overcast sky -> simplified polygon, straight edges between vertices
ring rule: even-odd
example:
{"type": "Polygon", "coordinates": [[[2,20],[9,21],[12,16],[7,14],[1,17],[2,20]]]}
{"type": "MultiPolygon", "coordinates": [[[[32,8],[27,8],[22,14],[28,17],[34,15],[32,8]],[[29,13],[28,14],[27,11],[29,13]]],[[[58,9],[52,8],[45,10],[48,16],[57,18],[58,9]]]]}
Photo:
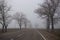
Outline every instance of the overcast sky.
{"type": "MultiPolygon", "coordinates": [[[[9,5],[12,6],[11,10],[12,9],[12,12],[10,14],[13,15],[14,13],[16,13],[16,12],[23,12],[27,16],[28,19],[31,20],[32,23],[35,24],[35,23],[38,23],[40,25],[40,28],[45,28],[44,26],[46,26],[45,22],[46,23],[46,20],[42,19],[38,17],[39,16],[34,13],[34,10],[37,8],[38,8],[38,4],[42,4],[44,2],[44,0],[7,0],[9,5]]],[[[12,25],[15,27],[16,25],[15,25],[17,22],[15,22],[13,21],[12,25]]],[[[11,25],[11,24],[10,24],[11,25]]],[[[11,26],[10,27],[11,27],[11,26]]]]}
{"type": "MultiPolygon", "coordinates": [[[[41,4],[45,1],[41,0],[7,0],[8,2],[8,4],[12,6],[12,10],[14,10],[9,14],[13,14],[17,12],[23,12],[32,23],[34,25],[36,23],[37,23],[42,27],[44,26],[42,25],[44,22],[45,21],[41,19],[38,17],[39,16],[35,14],[34,11],[37,7],[38,9],[38,4],[41,4]]],[[[16,23],[14,22],[12,23],[15,28],[16,24],[15,26],[16,23]]]]}

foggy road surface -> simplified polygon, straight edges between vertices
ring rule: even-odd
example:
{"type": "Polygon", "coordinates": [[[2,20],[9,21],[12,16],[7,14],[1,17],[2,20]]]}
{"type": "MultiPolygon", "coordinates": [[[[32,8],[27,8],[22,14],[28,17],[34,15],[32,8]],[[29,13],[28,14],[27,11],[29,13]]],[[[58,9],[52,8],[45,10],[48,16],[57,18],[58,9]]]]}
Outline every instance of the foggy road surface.
{"type": "Polygon", "coordinates": [[[22,37],[21,39],[19,38],[15,40],[43,40],[43,39],[40,35],[36,30],[27,30],[23,36],[25,37],[22,37]]]}
{"type": "Polygon", "coordinates": [[[7,35],[0,37],[0,40],[44,40],[40,34],[35,30],[31,29],[33,30],[25,30],[21,33],[22,32],[17,32],[7,35]]]}

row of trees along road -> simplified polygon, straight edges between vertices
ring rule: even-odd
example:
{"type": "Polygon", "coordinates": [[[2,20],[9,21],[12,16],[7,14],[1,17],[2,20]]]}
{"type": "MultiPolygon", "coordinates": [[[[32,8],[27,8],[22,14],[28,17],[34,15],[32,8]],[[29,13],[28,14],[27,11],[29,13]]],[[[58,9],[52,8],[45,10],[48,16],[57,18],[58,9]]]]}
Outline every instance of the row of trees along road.
{"type": "Polygon", "coordinates": [[[9,12],[11,7],[8,7],[5,0],[0,0],[0,24],[2,24],[2,32],[7,32],[7,27],[11,20],[10,20],[8,19],[12,16],[7,13],[9,12]]]}
{"type": "Polygon", "coordinates": [[[26,29],[29,22],[30,24],[30,22],[22,12],[16,12],[14,16],[13,14],[13,19],[15,19],[18,23],[20,27],[20,31],[22,26],[24,23],[26,29]]]}
{"type": "Polygon", "coordinates": [[[44,4],[43,2],[42,5],[39,4],[40,7],[39,8],[35,10],[35,14],[36,12],[40,17],[44,18],[47,18],[47,28],[49,31],[50,24],[52,28],[50,29],[53,30],[54,28],[54,24],[56,24],[60,18],[56,17],[54,17],[56,13],[58,16],[58,12],[57,12],[60,7],[59,2],[60,4],[60,0],[45,0],[44,4]],[[43,17],[43,16],[44,16],[45,17],[43,17]]]}
{"type": "Polygon", "coordinates": [[[15,12],[17,13],[12,16],[8,13],[11,11],[11,6],[8,6],[7,2],[5,1],[7,0],[0,0],[0,23],[2,26],[2,32],[7,32],[7,28],[9,23],[13,20],[17,20],[18,23],[20,27],[20,30],[23,23],[25,25],[25,29],[27,27],[27,23],[31,23],[30,22],[23,13],[15,12]]]}

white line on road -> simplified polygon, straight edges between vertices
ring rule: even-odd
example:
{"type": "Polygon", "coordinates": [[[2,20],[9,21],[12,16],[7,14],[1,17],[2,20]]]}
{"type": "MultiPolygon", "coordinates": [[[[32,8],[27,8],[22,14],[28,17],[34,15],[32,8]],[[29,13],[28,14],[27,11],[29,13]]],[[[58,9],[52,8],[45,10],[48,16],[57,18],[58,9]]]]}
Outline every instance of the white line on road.
{"type": "Polygon", "coordinates": [[[46,40],[46,38],[38,31],[37,31],[42,37],[44,40],[46,40]]]}
{"type": "Polygon", "coordinates": [[[18,34],[17,38],[22,36],[24,33],[19,35],[18,34]]]}

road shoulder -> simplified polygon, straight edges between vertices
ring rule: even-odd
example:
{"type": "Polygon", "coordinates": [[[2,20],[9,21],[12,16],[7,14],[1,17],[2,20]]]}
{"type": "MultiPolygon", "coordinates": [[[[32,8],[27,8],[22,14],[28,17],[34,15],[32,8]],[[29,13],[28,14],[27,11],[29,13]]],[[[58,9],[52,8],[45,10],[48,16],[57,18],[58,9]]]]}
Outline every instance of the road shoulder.
{"type": "Polygon", "coordinates": [[[49,33],[50,32],[43,31],[39,31],[37,30],[38,33],[42,36],[44,40],[60,40],[57,36],[54,35],[49,33]]]}

